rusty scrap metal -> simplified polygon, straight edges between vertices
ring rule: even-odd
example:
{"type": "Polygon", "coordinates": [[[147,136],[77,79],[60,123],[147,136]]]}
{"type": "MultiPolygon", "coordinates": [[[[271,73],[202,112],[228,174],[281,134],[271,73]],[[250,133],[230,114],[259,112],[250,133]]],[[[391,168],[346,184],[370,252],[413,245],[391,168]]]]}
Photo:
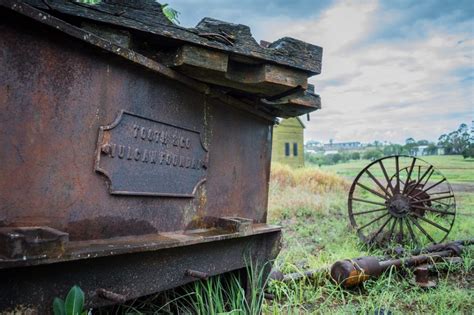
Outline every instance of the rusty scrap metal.
{"type": "Polygon", "coordinates": [[[330,273],[332,278],[336,283],[346,287],[353,287],[371,278],[377,278],[387,270],[391,268],[399,269],[403,267],[409,268],[418,266],[424,264],[436,262],[440,261],[447,257],[460,256],[463,249],[463,245],[450,245],[441,251],[435,251],[424,254],[409,257],[385,260],[380,260],[379,258],[370,256],[338,261],[332,265],[330,273]]]}
{"type": "Polygon", "coordinates": [[[356,176],[349,191],[348,208],[350,223],[364,243],[384,245],[394,242],[402,244],[411,243],[421,245],[429,242],[434,243],[442,242],[448,235],[452,228],[456,213],[456,205],[453,191],[445,177],[430,164],[418,158],[408,156],[396,155],[382,158],[374,161],[368,165],[356,176]],[[378,173],[382,174],[378,179],[374,174],[378,173]]]}
{"type": "Polygon", "coordinates": [[[0,202],[0,311],[22,304],[36,307],[38,313],[46,313],[53,298],[62,295],[73,285],[79,285],[86,294],[87,307],[106,305],[177,287],[200,278],[236,271],[246,267],[248,257],[264,262],[274,259],[279,251],[281,228],[267,224],[268,186],[270,168],[272,127],[278,115],[295,116],[318,108],[304,93],[308,78],[320,71],[321,48],[289,38],[278,40],[265,49],[259,46],[253,51],[249,27],[206,19],[197,26],[198,31],[212,33],[219,29],[235,39],[233,46],[206,39],[187,29],[161,25],[161,8],[152,0],[140,1],[132,5],[125,1],[106,1],[92,8],[67,1],[0,0],[1,35],[0,74],[0,202]],[[301,95],[292,96],[277,108],[260,102],[261,98],[277,94],[302,85],[301,95]],[[299,97],[306,105],[298,108],[299,97]],[[177,54],[182,60],[171,60],[177,54]]]}
{"type": "Polygon", "coordinates": [[[79,285],[86,294],[87,307],[107,305],[177,287],[196,280],[246,268],[249,257],[262,263],[274,259],[280,249],[281,228],[267,224],[268,184],[270,168],[272,128],[278,117],[294,117],[320,108],[320,97],[307,90],[309,77],[320,73],[323,48],[290,38],[282,38],[263,48],[255,42],[248,27],[205,18],[193,29],[179,28],[168,21],[156,1],[103,1],[94,6],[80,5],[73,1],[0,0],[1,47],[0,62],[0,202],[0,312],[20,304],[33,306],[38,313],[47,313],[52,298],[63,295],[72,285],[79,285]],[[276,95],[281,97],[271,104],[261,100],[276,95]],[[296,87],[298,91],[290,95],[280,94],[296,87]]]}
{"type": "MultiPolygon", "coordinates": [[[[378,277],[386,270],[392,266],[397,268],[404,267],[425,266],[432,267],[429,263],[441,260],[445,262],[458,263],[462,262],[460,256],[464,247],[474,245],[474,239],[468,239],[464,240],[457,240],[440,244],[431,245],[424,248],[413,250],[411,257],[401,257],[405,252],[398,247],[390,253],[398,259],[392,259],[388,255],[383,258],[370,256],[338,261],[332,265],[316,269],[304,270],[304,271],[285,274],[275,267],[270,273],[268,277],[272,280],[286,282],[290,282],[308,279],[317,279],[321,277],[331,276],[336,282],[345,286],[350,287],[358,284],[372,277],[378,277]]],[[[419,278],[424,276],[422,270],[419,278]]]]}
{"type": "Polygon", "coordinates": [[[206,280],[209,276],[209,274],[201,271],[198,271],[189,269],[185,271],[185,275],[198,279],[202,280],[206,280]]]}
{"type": "Polygon", "coordinates": [[[432,288],[436,286],[436,282],[432,280],[430,280],[429,275],[429,266],[427,265],[422,265],[417,267],[416,267],[414,271],[415,278],[415,282],[419,287],[427,289],[432,288]]]}

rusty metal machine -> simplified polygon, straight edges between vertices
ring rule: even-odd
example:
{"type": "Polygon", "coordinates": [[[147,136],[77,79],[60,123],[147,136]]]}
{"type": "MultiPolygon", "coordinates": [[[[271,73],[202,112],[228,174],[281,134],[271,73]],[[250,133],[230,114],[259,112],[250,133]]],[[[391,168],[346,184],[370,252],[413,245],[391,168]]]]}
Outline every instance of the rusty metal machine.
{"type": "Polygon", "coordinates": [[[363,241],[369,244],[385,245],[390,243],[411,244],[417,246],[429,243],[439,243],[445,240],[452,228],[456,213],[456,205],[453,190],[444,176],[430,164],[416,157],[398,155],[385,157],[372,162],[361,171],[354,180],[349,192],[348,205],[350,223],[363,241]]]}
{"type": "Polygon", "coordinates": [[[107,0],[91,5],[64,0],[46,1],[0,1],[0,311],[21,305],[44,313],[55,296],[63,296],[72,285],[79,285],[84,291],[90,307],[110,304],[176,287],[197,279],[245,268],[247,258],[262,262],[273,259],[279,251],[280,227],[266,224],[272,129],[277,117],[294,117],[320,108],[320,99],[307,84],[308,77],[320,73],[322,52],[320,47],[290,38],[260,45],[252,37],[248,27],[206,18],[192,29],[176,26],[163,15],[161,5],[151,0],[127,1],[107,0]]]}

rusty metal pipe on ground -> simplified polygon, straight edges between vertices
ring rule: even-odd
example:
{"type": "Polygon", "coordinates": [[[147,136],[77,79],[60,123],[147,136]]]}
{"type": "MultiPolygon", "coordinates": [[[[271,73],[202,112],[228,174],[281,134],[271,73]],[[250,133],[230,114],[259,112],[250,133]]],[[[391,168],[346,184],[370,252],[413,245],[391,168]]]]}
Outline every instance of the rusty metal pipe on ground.
{"type": "Polygon", "coordinates": [[[270,279],[285,282],[297,281],[303,279],[312,279],[319,277],[330,275],[337,283],[347,287],[351,287],[363,282],[371,277],[377,277],[392,266],[396,268],[405,267],[415,267],[426,263],[435,262],[450,256],[460,256],[464,246],[474,245],[474,239],[460,240],[439,244],[431,245],[427,247],[415,250],[411,252],[411,257],[400,258],[396,259],[383,259],[371,256],[338,261],[331,266],[326,266],[321,268],[286,274],[277,269],[271,270],[270,279]]]}
{"type": "Polygon", "coordinates": [[[375,257],[370,256],[353,259],[342,260],[337,262],[332,265],[330,274],[332,279],[337,283],[347,288],[355,286],[371,278],[378,277],[385,271],[392,267],[396,268],[405,267],[412,267],[427,263],[439,261],[446,257],[457,256],[461,254],[463,247],[459,245],[452,244],[444,250],[410,257],[386,260],[380,261],[375,257]]]}

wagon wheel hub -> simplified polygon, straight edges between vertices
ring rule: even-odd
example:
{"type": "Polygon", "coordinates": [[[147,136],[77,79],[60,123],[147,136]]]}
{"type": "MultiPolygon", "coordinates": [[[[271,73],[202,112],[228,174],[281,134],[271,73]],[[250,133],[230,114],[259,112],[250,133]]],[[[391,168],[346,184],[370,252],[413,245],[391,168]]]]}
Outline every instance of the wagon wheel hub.
{"type": "Polygon", "coordinates": [[[395,195],[395,196],[391,198],[388,202],[388,209],[391,215],[395,217],[400,218],[404,217],[410,213],[410,200],[408,197],[401,195],[395,195]]]}

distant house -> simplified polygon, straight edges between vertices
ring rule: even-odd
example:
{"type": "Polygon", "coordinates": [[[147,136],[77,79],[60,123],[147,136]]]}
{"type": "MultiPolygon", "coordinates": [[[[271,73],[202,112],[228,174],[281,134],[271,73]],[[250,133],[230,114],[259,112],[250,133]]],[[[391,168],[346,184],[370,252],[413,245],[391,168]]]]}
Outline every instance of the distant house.
{"type": "Polygon", "coordinates": [[[428,155],[427,148],[429,147],[426,145],[422,145],[415,147],[410,150],[410,155],[415,156],[423,156],[428,155]]]}
{"type": "Polygon", "coordinates": [[[351,150],[355,150],[363,148],[360,142],[348,142],[334,143],[330,142],[332,143],[324,144],[324,149],[326,152],[329,151],[336,151],[351,150]]]}
{"type": "Polygon", "coordinates": [[[282,119],[279,124],[275,125],[273,130],[272,153],[272,162],[277,162],[287,164],[296,167],[304,167],[304,136],[303,136],[305,125],[298,116],[297,118],[282,119]]]}

